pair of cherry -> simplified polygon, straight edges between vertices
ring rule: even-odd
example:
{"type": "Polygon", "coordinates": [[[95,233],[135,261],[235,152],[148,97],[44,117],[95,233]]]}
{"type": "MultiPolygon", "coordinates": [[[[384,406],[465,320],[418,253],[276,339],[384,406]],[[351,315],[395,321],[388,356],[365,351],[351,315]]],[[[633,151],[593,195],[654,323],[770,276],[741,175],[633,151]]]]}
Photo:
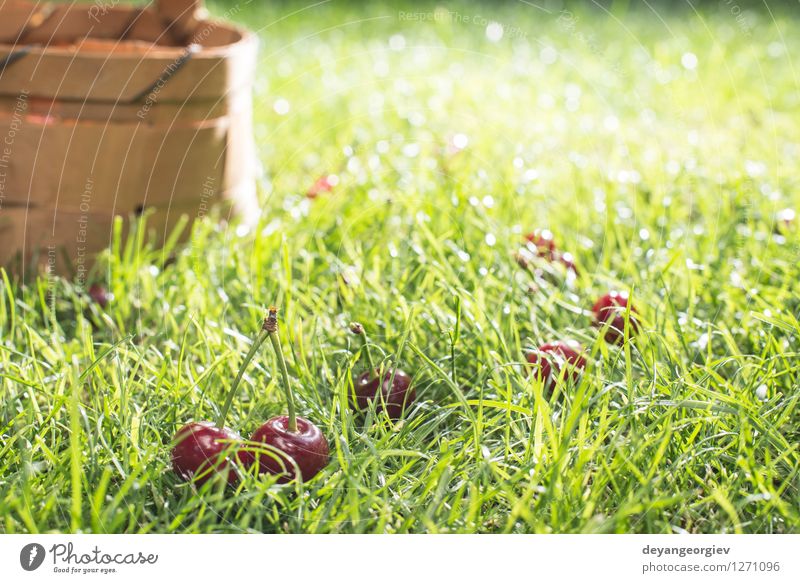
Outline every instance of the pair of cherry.
{"type": "Polygon", "coordinates": [[[285,483],[296,479],[309,480],[327,466],[329,455],[328,442],[319,428],[310,421],[296,415],[292,391],[277,329],[277,310],[271,307],[260,334],[249,351],[229,392],[217,422],[202,421],[189,423],[178,431],[173,439],[172,462],[175,472],[183,478],[202,484],[216,475],[223,475],[229,484],[234,484],[239,479],[234,467],[236,461],[246,469],[256,466],[259,473],[277,474],[279,483],[285,483]],[[225,421],[245,369],[267,337],[271,340],[280,367],[288,408],[288,415],[275,416],[259,427],[247,443],[237,432],[225,427],[225,421]]]}
{"type": "MultiPolygon", "coordinates": [[[[526,358],[545,383],[545,388],[548,394],[552,392],[563,368],[568,367],[565,377],[574,383],[586,366],[586,361],[581,344],[570,340],[549,342],[528,353],[526,358]]],[[[598,299],[592,307],[594,326],[604,329],[604,339],[611,344],[621,344],[626,337],[626,319],[628,334],[637,334],[639,325],[635,315],[637,311],[634,306],[628,307],[629,299],[627,293],[611,291],[598,299]],[[627,316],[629,309],[631,316],[627,316]]],[[[529,246],[534,248],[539,256],[551,261],[558,259],[577,274],[571,254],[558,252],[551,232],[545,230],[532,233],[526,236],[529,246]]]]}

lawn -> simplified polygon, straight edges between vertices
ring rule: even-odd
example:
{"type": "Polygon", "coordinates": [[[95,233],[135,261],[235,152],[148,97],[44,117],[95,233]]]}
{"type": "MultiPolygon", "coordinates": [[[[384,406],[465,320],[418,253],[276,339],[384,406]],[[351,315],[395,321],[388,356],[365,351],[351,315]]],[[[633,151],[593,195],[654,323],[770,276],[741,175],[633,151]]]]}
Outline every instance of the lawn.
{"type": "MultiPolygon", "coordinates": [[[[260,190],[264,215],[254,231],[206,220],[195,225],[189,243],[163,251],[142,241],[114,246],[102,256],[93,278],[106,283],[115,298],[103,310],[67,279],[44,277],[24,287],[7,275],[0,292],[0,532],[191,533],[223,532],[754,533],[800,532],[800,295],[800,225],[775,218],[800,206],[798,84],[799,22],[787,11],[736,3],[576,6],[563,10],[547,3],[322,3],[317,6],[256,1],[212,4],[212,11],[259,30],[261,47],[255,93],[255,131],[264,172],[260,190]],[[233,489],[213,480],[198,489],[170,471],[170,441],[187,421],[215,418],[271,303],[280,307],[281,330],[299,413],[317,424],[328,438],[332,459],[320,475],[303,484],[278,485],[273,478],[246,474],[233,489]],[[370,334],[372,357],[391,359],[413,375],[418,399],[400,422],[354,415],[347,406],[354,376],[366,366],[349,322],[360,321],[370,334]],[[527,350],[566,337],[581,342],[590,361],[579,379],[562,378],[549,399],[543,382],[523,366],[527,350]],[[629,291],[641,329],[621,346],[607,343],[591,322],[593,301],[610,290],[629,291]],[[521,267],[516,255],[526,232],[551,229],[559,249],[574,254],[577,275],[540,257],[521,267]],[[321,175],[340,179],[331,191],[310,199],[306,193],[321,175]]],[[[275,356],[266,344],[248,367],[227,423],[245,436],[286,407],[275,356]]]]}

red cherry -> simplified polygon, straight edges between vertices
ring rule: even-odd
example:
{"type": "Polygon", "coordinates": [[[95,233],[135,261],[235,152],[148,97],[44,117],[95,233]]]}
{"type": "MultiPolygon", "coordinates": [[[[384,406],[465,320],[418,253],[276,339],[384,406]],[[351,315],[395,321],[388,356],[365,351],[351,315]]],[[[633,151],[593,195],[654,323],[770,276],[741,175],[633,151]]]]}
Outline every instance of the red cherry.
{"type": "Polygon", "coordinates": [[[307,197],[313,199],[322,194],[331,192],[338,183],[339,181],[338,176],[334,175],[324,175],[317,179],[315,183],[310,187],[306,194],[307,197]]]}
{"type": "Polygon", "coordinates": [[[91,300],[97,304],[102,308],[105,308],[113,297],[104,286],[98,283],[93,283],[88,290],[88,294],[91,300]]]}
{"type": "Polygon", "coordinates": [[[300,473],[300,481],[310,480],[328,464],[329,450],[327,441],[319,428],[311,422],[301,417],[296,417],[297,431],[288,430],[289,416],[278,416],[270,419],[255,431],[251,438],[252,442],[266,444],[262,451],[243,451],[242,459],[247,466],[259,463],[259,473],[269,473],[280,476],[278,481],[285,484],[295,479],[295,465],[300,473]]]}
{"type": "Polygon", "coordinates": [[[562,368],[566,365],[568,368],[564,378],[571,382],[576,382],[586,365],[586,360],[582,353],[582,347],[576,341],[557,341],[544,344],[534,351],[527,354],[527,360],[538,373],[543,381],[547,394],[551,393],[555,386],[557,380],[560,376],[562,368]]]}
{"type": "Polygon", "coordinates": [[[227,483],[232,484],[236,483],[238,477],[226,454],[233,455],[232,450],[235,444],[242,441],[241,436],[227,428],[220,428],[207,421],[190,423],[181,428],[176,434],[173,440],[172,461],[174,471],[183,478],[187,480],[193,480],[202,485],[215,474],[227,475],[227,483]]]}
{"type": "Polygon", "coordinates": [[[776,214],[776,232],[781,233],[792,229],[796,220],[796,213],[794,209],[790,208],[784,208],[776,214]]]}
{"type": "Polygon", "coordinates": [[[445,149],[446,154],[452,156],[457,154],[465,149],[469,142],[469,137],[462,133],[457,133],[457,134],[450,136],[447,142],[445,149]]]}
{"type": "Polygon", "coordinates": [[[556,252],[556,246],[552,232],[546,229],[542,230],[538,229],[524,237],[529,242],[529,246],[533,246],[539,256],[552,261],[556,252]]]}
{"type": "Polygon", "coordinates": [[[405,408],[410,407],[416,397],[416,391],[411,385],[411,376],[399,369],[390,369],[385,371],[381,383],[379,379],[379,372],[375,370],[368,370],[357,377],[355,384],[355,402],[351,404],[355,410],[362,412],[366,410],[373,399],[378,399],[376,406],[377,411],[385,410],[391,420],[398,420],[402,415],[405,408]]]}
{"type": "MultiPolygon", "coordinates": [[[[594,325],[598,327],[604,327],[610,320],[610,324],[605,333],[605,340],[612,344],[619,344],[624,340],[625,320],[628,304],[628,293],[612,291],[599,298],[592,308],[594,315],[594,325]]],[[[631,334],[637,334],[639,325],[635,315],[637,311],[633,305],[630,309],[631,315],[628,324],[631,334]]]]}

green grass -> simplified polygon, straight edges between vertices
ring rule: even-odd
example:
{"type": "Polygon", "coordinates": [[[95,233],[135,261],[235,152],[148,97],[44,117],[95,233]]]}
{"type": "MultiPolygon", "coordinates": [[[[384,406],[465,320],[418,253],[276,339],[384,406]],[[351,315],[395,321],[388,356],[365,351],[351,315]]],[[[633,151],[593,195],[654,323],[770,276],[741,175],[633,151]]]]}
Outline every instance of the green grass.
{"type": "MultiPolygon", "coordinates": [[[[733,11],[726,4],[633,10],[616,1],[609,11],[574,8],[571,16],[522,4],[446,4],[460,18],[409,21],[400,12],[432,12],[436,6],[332,3],[314,8],[255,2],[237,9],[216,3],[212,8],[260,30],[262,43],[257,82],[255,130],[265,171],[262,186],[264,217],[254,233],[203,221],[172,263],[148,245],[115,248],[103,256],[96,276],[107,280],[116,298],[106,311],[88,305],[74,283],[46,277],[24,288],[6,280],[0,294],[0,532],[27,532],[800,532],[800,364],[798,360],[800,231],[775,232],[775,212],[798,205],[798,55],[800,23],[766,9],[733,11]],[[278,486],[269,478],[246,476],[234,492],[211,484],[197,491],[170,471],[169,442],[176,430],[191,419],[214,419],[269,303],[281,306],[282,330],[300,413],[318,424],[329,438],[332,460],[322,474],[305,485],[278,486]],[[414,374],[419,400],[403,423],[359,422],[345,406],[352,377],[362,366],[348,322],[363,322],[380,351],[414,374]],[[580,383],[562,383],[550,402],[520,365],[525,349],[562,336],[581,340],[593,357],[580,383]],[[622,348],[607,346],[586,313],[595,298],[612,287],[631,291],[645,331],[622,348]],[[559,271],[539,278],[519,268],[513,257],[524,232],[546,226],[575,257],[581,274],[570,286],[559,271]],[[341,175],[336,191],[311,202],[302,193],[326,171],[341,175]],[[496,44],[487,40],[483,18],[505,24],[507,34],[496,44]],[[447,153],[447,141],[462,132],[470,141],[461,153],[447,153]],[[682,55],[697,55],[696,70],[682,66],[682,55]],[[279,98],[291,104],[286,116],[273,109],[279,98]],[[768,390],[763,403],[754,394],[762,383],[768,390]]],[[[266,345],[249,367],[227,423],[245,435],[285,408],[274,356],[266,345]]]]}

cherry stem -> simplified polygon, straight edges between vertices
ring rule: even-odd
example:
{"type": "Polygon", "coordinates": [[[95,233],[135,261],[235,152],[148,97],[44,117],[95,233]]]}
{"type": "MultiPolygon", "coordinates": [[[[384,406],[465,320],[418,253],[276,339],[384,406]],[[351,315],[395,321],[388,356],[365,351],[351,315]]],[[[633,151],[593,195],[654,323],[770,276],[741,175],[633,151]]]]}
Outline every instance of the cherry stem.
{"type": "Polygon", "coordinates": [[[287,401],[288,413],[288,430],[291,432],[297,432],[296,412],[287,368],[278,332],[277,309],[271,306],[269,310],[269,315],[265,322],[264,326],[269,336],[279,364],[282,376],[287,401]]]}
{"type": "Polygon", "coordinates": [[[354,322],[350,324],[350,328],[353,333],[361,337],[362,344],[369,369],[371,371],[375,370],[374,363],[369,348],[369,341],[364,327],[360,323],[354,322]]]}
{"type": "Polygon", "coordinates": [[[217,421],[216,425],[220,428],[224,428],[226,419],[239,385],[246,369],[258,350],[264,342],[269,334],[266,328],[266,318],[261,331],[245,357],[240,367],[233,384],[226,397],[226,399],[217,421]]]}

